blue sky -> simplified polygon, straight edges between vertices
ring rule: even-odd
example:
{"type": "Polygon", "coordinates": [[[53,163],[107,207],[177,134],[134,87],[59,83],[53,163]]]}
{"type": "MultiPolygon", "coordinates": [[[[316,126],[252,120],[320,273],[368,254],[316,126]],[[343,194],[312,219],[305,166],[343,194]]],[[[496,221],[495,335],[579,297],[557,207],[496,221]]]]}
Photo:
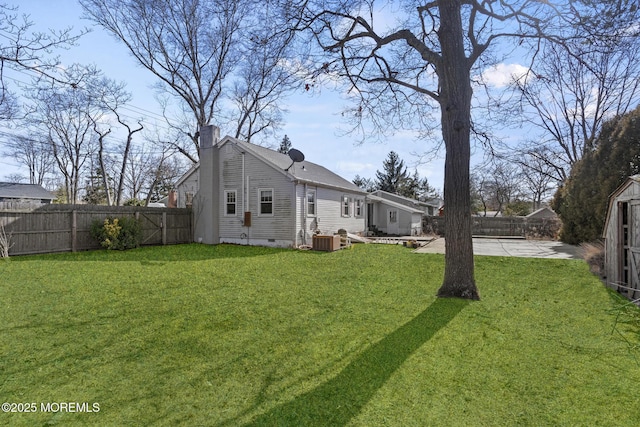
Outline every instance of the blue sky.
{"type": "MultiPolygon", "coordinates": [[[[357,137],[339,136],[347,126],[341,119],[342,108],[347,102],[341,95],[328,88],[322,88],[312,93],[302,91],[289,97],[286,102],[288,112],[285,117],[285,123],[278,138],[272,142],[277,146],[285,133],[291,139],[293,147],[302,151],[308,160],[326,167],[350,180],[357,175],[374,179],[376,170],[382,169],[382,163],[391,149],[396,151],[405,162],[411,173],[415,167],[421,176],[428,178],[431,185],[441,190],[443,186],[444,164],[443,153],[426,163],[419,164],[416,154],[425,152],[434,146],[429,142],[417,141],[408,135],[397,134],[388,138],[383,142],[365,143],[360,144],[357,137]]],[[[141,68],[121,45],[99,27],[93,27],[89,21],[80,20],[81,9],[75,0],[23,0],[19,2],[19,12],[30,15],[38,30],[61,29],[71,26],[78,30],[87,26],[93,30],[81,38],[78,45],[67,51],[60,52],[64,66],[73,63],[94,64],[104,72],[107,77],[127,83],[127,89],[134,95],[130,104],[142,115],[153,118],[153,113],[159,114],[161,110],[154,98],[154,90],[150,86],[156,81],[151,73],[141,68]]],[[[4,158],[0,162],[0,179],[9,173],[21,171],[13,165],[13,160],[4,158]]],[[[503,75],[502,70],[495,70],[497,80],[503,75]]],[[[437,143],[440,138],[437,133],[434,137],[437,143]]]]}

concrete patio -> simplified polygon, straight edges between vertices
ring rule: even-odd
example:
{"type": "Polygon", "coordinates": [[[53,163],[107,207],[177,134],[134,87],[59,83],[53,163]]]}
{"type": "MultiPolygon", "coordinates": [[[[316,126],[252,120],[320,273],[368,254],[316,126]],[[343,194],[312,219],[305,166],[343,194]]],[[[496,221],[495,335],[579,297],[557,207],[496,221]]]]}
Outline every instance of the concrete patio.
{"type": "MultiPolygon", "coordinates": [[[[572,259],[581,259],[581,249],[577,246],[569,245],[558,241],[528,240],[520,238],[480,237],[473,237],[474,255],[497,256],[541,258],[572,259]]],[[[445,242],[444,238],[438,238],[415,250],[416,253],[445,253],[445,242]]]]}

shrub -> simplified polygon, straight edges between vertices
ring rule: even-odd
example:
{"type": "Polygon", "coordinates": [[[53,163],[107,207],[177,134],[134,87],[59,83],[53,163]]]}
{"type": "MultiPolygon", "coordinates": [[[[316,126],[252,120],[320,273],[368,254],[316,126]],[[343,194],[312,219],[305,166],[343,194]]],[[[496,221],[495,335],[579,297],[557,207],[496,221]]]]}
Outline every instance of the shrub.
{"type": "Polygon", "coordinates": [[[4,225],[0,225],[0,258],[9,258],[9,251],[13,244],[11,241],[12,237],[12,233],[11,232],[7,234],[5,230],[4,225]]]}
{"type": "Polygon", "coordinates": [[[592,273],[599,276],[602,278],[604,274],[604,244],[600,240],[595,242],[587,243],[582,243],[580,246],[582,250],[583,257],[589,266],[592,273]]]}
{"type": "Polygon", "coordinates": [[[100,242],[101,246],[107,249],[112,249],[123,250],[133,248],[140,246],[141,236],[141,228],[138,220],[131,217],[123,217],[119,218],[105,218],[104,221],[97,220],[93,221],[91,228],[91,235],[100,242]]]}

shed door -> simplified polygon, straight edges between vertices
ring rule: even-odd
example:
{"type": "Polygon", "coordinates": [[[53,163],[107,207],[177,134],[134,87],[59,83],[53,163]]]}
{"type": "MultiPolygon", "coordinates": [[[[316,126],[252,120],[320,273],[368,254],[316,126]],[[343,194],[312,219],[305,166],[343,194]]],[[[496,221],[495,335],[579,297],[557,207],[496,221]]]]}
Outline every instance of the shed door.
{"type": "Polygon", "coordinates": [[[618,202],[618,240],[617,250],[618,268],[618,275],[617,282],[622,286],[618,290],[626,294],[629,281],[629,206],[627,202],[618,202]]]}
{"type": "Polygon", "coordinates": [[[640,205],[635,202],[629,203],[628,238],[629,243],[627,264],[629,265],[629,275],[628,286],[634,289],[633,291],[629,291],[628,296],[634,300],[640,297],[640,205]]]}

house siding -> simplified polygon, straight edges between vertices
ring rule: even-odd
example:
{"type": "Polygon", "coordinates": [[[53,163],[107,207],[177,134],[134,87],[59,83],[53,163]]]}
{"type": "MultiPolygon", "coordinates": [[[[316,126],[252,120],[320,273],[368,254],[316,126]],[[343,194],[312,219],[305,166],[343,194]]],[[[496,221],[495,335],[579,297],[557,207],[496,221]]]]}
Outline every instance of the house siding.
{"type": "MultiPolygon", "coordinates": [[[[354,185],[328,170],[311,162],[306,162],[297,170],[286,155],[236,140],[230,137],[226,137],[212,147],[206,163],[202,163],[197,177],[186,175],[179,183],[179,198],[184,199],[188,187],[200,185],[193,209],[195,240],[205,243],[228,243],[288,247],[311,243],[312,234],[317,230],[322,233],[333,234],[342,228],[354,233],[364,231],[366,213],[364,206],[366,195],[354,185]],[[316,215],[307,215],[306,197],[308,188],[316,191],[316,215]],[[342,198],[345,194],[350,199],[350,211],[348,216],[341,216],[342,198]],[[228,213],[226,195],[235,194],[235,213],[228,213]],[[360,216],[355,216],[354,200],[360,200],[363,208],[360,216]],[[269,191],[272,199],[261,201],[260,192],[269,191]],[[260,209],[267,207],[264,203],[272,203],[267,210],[260,209]]],[[[208,141],[218,141],[215,126],[208,141]]]]}
{"type": "Polygon", "coordinates": [[[365,200],[365,196],[329,188],[318,187],[317,194],[317,213],[316,217],[317,229],[323,234],[334,234],[340,229],[344,229],[351,233],[364,232],[366,211],[363,207],[363,214],[360,218],[355,216],[355,199],[365,200]],[[348,216],[342,216],[342,199],[343,195],[349,197],[350,211],[348,216]]]}
{"type": "Polygon", "coordinates": [[[177,195],[177,208],[183,208],[187,207],[187,194],[191,194],[193,197],[198,191],[199,187],[198,183],[199,177],[199,170],[194,170],[191,174],[178,185],[176,189],[177,195]]]}
{"type": "Polygon", "coordinates": [[[370,224],[375,227],[380,231],[386,234],[399,235],[418,235],[422,234],[422,218],[423,214],[419,212],[406,210],[397,206],[393,206],[380,202],[370,202],[373,206],[373,218],[370,219],[370,224]],[[389,222],[390,211],[397,211],[397,222],[393,224],[389,222]]]}
{"type": "Polygon", "coordinates": [[[294,221],[294,183],[280,172],[248,152],[244,154],[230,143],[221,147],[220,157],[222,180],[222,187],[220,193],[220,238],[221,242],[253,245],[258,244],[263,245],[289,247],[295,244],[291,226],[294,221]],[[259,192],[268,189],[273,190],[273,215],[260,215],[260,207],[259,192]],[[225,216],[224,190],[237,190],[237,211],[235,216],[225,216]],[[251,213],[251,227],[244,226],[244,210],[251,213]],[[244,176],[243,173],[243,155],[244,157],[244,176]]]}
{"type": "Polygon", "coordinates": [[[296,209],[298,213],[296,217],[296,245],[311,245],[313,236],[317,230],[319,234],[331,235],[337,233],[339,229],[344,229],[351,233],[360,233],[364,231],[366,210],[365,199],[364,195],[314,185],[296,184],[296,209]],[[316,215],[308,215],[306,196],[308,190],[314,190],[316,194],[316,215]],[[350,200],[350,213],[348,217],[342,215],[342,196],[348,196],[350,200]],[[355,201],[358,199],[362,200],[362,216],[355,217],[355,201]]]}

